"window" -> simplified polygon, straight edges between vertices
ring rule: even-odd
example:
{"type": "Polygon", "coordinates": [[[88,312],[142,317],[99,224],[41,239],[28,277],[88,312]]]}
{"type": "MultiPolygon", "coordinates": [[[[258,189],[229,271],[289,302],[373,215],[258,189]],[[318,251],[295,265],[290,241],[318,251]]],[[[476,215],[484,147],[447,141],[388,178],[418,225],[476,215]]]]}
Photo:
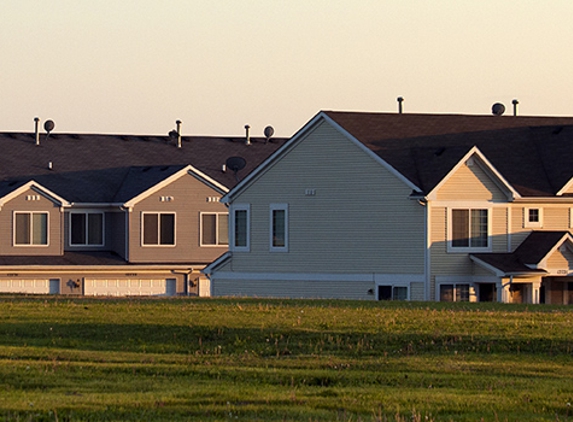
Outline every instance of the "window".
{"type": "Polygon", "coordinates": [[[378,288],[378,300],[408,300],[408,288],[405,286],[380,285],[379,285],[378,288]]]}
{"type": "Polygon", "coordinates": [[[489,248],[490,244],[489,239],[489,209],[451,209],[450,239],[449,246],[453,249],[476,249],[481,250],[489,248]]]}
{"type": "Polygon", "coordinates": [[[469,302],[469,284],[440,284],[440,301],[451,302],[469,302]]]}
{"type": "Polygon", "coordinates": [[[270,204],[270,251],[288,251],[288,204],[270,204]]]}
{"type": "Polygon", "coordinates": [[[70,245],[84,245],[101,246],[104,244],[103,239],[104,217],[103,213],[77,213],[75,212],[70,214],[70,245]]]}
{"type": "Polygon", "coordinates": [[[234,251],[249,251],[250,245],[250,205],[234,205],[232,208],[232,230],[231,232],[233,237],[232,242],[232,247],[234,251]]]}
{"type": "Polygon", "coordinates": [[[48,213],[44,212],[16,212],[14,218],[14,237],[15,245],[21,246],[32,245],[48,245],[48,213]]]}
{"type": "Polygon", "coordinates": [[[542,227],[543,213],[543,208],[524,208],[524,227],[529,228],[537,228],[542,227]]]}
{"type": "Polygon", "coordinates": [[[162,245],[171,246],[175,245],[175,213],[143,213],[143,232],[142,236],[143,240],[143,245],[147,246],[162,245]]]}
{"type": "Polygon", "coordinates": [[[228,214],[224,213],[201,213],[201,246],[228,246],[228,214]]]}

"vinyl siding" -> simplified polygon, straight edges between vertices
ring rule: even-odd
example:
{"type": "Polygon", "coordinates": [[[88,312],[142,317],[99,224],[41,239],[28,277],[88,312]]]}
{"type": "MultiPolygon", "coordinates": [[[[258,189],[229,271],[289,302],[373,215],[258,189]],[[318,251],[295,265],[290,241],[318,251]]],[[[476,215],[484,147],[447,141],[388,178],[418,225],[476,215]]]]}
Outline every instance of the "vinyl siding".
{"type": "Polygon", "coordinates": [[[558,250],[553,253],[548,259],[547,264],[547,269],[564,269],[569,270],[573,269],[573,254],[568,248],[563,252],[558,250]]]}
{"type": "Polygon", "coordinates": [[[191,175],[185,175],[136,204],[130,214],[129,241],[129,262],[163,262],[176,263],[180,262],[199,263],[209,263],[227,250],[228,246],[201,247],[199,238],[200,228],[200,212],[227,212],[226,206],[218,202],[208,202],[206,198],[222,196],[191,175]],[[142,246],[141,221],[143,212],[175,213],[175,246],[142,246]],[[163,202],[159,200],[164,196],[170,196],[174,200],[163,202]]]}
{"type": "Polygon", "coordinates": [[[472,166],[463,164],[458,169],[441,187],[437,193],[437,200],[469,200],[473,201],[477,200],[484,201],[506,201],[507,197],[494,181],[493,176],[486,172],[479,163],[479,159],[476,157],[472,166]]]}
{"type": "Polygon", "coordinates": [[[42,195],[40,195],[35,191],[29,189],[17,197],[7,202],[2,208],[0,212],[0,255],[25,255],[29,256],[36,255],[60,255],[63,253],[62,226],[63,214],[60,210],[60,207],[42,195]],[[14,246],[14,211],[29,212],[48,212],[48,245],[14,246]],[[30,195],[40,198],[37,200],[29,200],[25,199],[30,195]]]}
{"type": "Polygon", "coordinates": [[[271,280],[243,281],[221,279],[217,279],[211,283],[211,292],[213,296],[247,296],[266,297],[289,298],[306,298],[345,299],[374,300],[375,296],[367,293],[370,289],[374,290],[375,286],[373,282],[341,281],[285,281],[279,282],[271,280]]]}
{"type": "Polygon", "coordinates": [[[410,300],[413,301],[424,301],[425,299],[425,283],[419,282],[412,282],[410,285],[410,300]]]}
{"type": "Polygon", "coordinates": [[[415,201],[407,199],[412,189],[328,124],[323,123],[294,147],[236,199],[234,204],[251,204],[251,245],[249,253],[237,252],[233,254],[233,271],[283,272],[360,273],[422,274],[424,270],[424,208],[415,201]],[[289,227],[288,252],[269,252],[269,206],[273,203],[288,203],[289,227]],[[315,195],[305,195],[306,189],[311,189],[315,195]]]}

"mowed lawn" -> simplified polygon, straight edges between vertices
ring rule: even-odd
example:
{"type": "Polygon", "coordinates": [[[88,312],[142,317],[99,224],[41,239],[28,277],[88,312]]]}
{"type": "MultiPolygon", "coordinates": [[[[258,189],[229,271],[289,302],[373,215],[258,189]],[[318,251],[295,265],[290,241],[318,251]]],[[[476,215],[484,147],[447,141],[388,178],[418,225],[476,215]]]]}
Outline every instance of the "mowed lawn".
{"type": "Polygon", "coordinates": [[[70,299],[62,297],[26,297],[0,296],[0,420],[37,421],[381,421],[573,421],[573,315],[568,307],[521,305],[235,299],[70,299]]]}

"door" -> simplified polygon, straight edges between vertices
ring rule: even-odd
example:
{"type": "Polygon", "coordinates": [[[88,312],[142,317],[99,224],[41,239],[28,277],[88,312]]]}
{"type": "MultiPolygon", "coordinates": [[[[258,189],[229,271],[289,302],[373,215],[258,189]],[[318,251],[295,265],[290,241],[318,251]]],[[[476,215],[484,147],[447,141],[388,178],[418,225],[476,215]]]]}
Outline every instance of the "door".
{"type": "Polygon", "coordinates": [[[49,294],[60,294],[60,279],[50,279],[49,282],[49,294]]]}

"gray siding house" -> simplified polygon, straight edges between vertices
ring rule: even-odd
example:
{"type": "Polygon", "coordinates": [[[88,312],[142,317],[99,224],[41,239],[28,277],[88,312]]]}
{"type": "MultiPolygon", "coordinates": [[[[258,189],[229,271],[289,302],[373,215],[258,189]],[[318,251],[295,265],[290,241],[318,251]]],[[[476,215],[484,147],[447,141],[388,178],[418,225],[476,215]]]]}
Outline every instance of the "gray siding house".
{"type": "Polygon", "coordinates": [[[573,118],[369,113],[321,111],[301,130],[223,197],[230,210],[229,250],[202,271],[211,279],[212,295],[400,300],[436,300],[573,303],[573,248],[571,232],[573,225],[573,166],[573,118]]]}
{"type": "Polygon", "coordinates": [[[210,295],[209,283],[199,271],[228,249],[228,208],[218,200],[283,143],[284,139],[232,137],[188,137],[76,134],[0,133],[0,147],[4,152],[0,162],[0,293],[52,293],[76,295],[210,295]],[[241,157],[245,167],[236,171],[225,166],[230,157],[241,157]]]}

